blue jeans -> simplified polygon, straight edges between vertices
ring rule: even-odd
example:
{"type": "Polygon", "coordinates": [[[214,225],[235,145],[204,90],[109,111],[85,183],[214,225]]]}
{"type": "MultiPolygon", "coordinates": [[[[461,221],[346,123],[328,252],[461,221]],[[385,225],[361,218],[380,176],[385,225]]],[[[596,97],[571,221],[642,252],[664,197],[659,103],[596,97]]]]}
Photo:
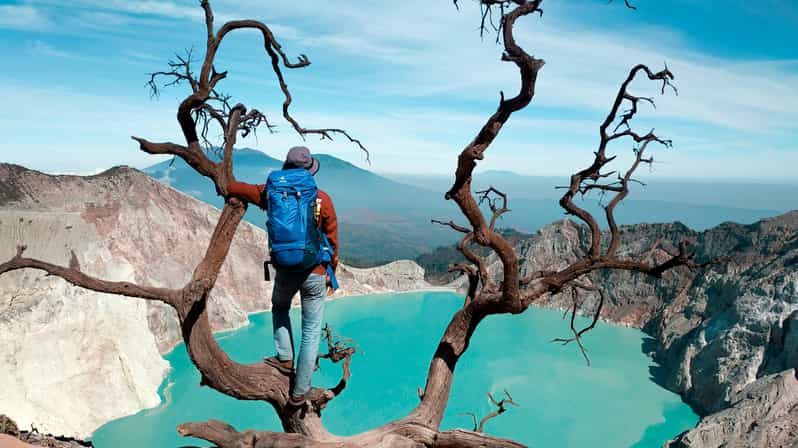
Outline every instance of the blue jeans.
{"type": "Polygon", "coordinates": [[[301,342],[298,359],[296,363],[295,378],[292,394],[298,397],[310,391],[312,374],[315,369],[320,342],[325,298],[326,298],[326,276],[318,274],[303,272],[292,272],[276,271],[272,300],[272,316],[274,340],[279,360],[294,360],[294,345],[289,314],[292,298],[299,290],[301,298],[302,322],[302,331],[301,342]]]}

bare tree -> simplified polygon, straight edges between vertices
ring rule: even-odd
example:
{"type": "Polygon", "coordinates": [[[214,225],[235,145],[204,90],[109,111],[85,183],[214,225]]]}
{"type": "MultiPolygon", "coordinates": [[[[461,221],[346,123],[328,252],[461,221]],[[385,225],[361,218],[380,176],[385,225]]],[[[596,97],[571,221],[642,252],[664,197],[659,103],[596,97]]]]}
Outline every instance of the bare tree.
{"type": "MultiPolygon", "coordinates": [[[[627,196],[636,168],[653,161],[646,152],[650,144],[671,145],[653,132],[638,133],[630,126],[641,102],[654,104],[650,98],[634,96],[627,87],[640,74],[661,84],[663,92],[674,77],[667,68],[655,73],[643,64],[633,67],[622,84],[600,129],[598,149],[590,166],[574,174],[559,204],[591,229],[590,249],[583,257],[560,270],[530,272],[522,277],[514,248],[494,228],[497,218],[508,211],[507,197],[494,187],[474,195],[471,188],[472,172],[511,115],[527,106],[534,96],[537,76],[545,62],[531,55],[516,43],[513,32],[517,19],[542,12],[540,0],[479,0],[484,18],[498,16],[496,30],[504,49],[502,60],[517,65],[522,83],[518,94],[507,99],[502,92],[497,109],[459,156],[453,185],[445,197],[455,201],[469,223],[441,222],[464,235],[458,246],[468,261],[451,267],[468,274],[469,286],[466,302],[453,314],[431,360],[424,388],[419,390],[420,403],[406,416],[363,433],[345,437],[330,434],[321,422],[322,409],[344,390],[349,379],[349,365],[354,347],[327,331],[328,360],[343,363],[342,380],[319,399],[296,408],[289,405],[290,378],[266,363],[242,364],[235,362],[216,344],[208,320],[207,301],[248,204],[228,196],[203,258],[199,261],[188,284],[178,289],[103,280],[84,274],[76,264],[65,267],[26,257],[22,246],[11,260],[0,264],[0,273],[29,268],[43,270],[78,286],[100,292],[163,302],[176,309],[189,357],[201,373],[201,384],[238,399],[268,402],[280,418],[284,432],[256,431],[240,432],[219,421],[184,423],[177,428],[182,435],[203,438],[221,447],[349,447],[394,446],[459,447],[519,447],[523,444],[480,433],[485,420],[473,430],[440,430],[457,363],[468,348],[473,333],[482,320],[490,314],[521,313],[539,298],[582,286],[578,279],[594,271],[612,269],[634,271],[656,277],[677,266],[695,267],[685,242],[665,262],[655,263],[644,257],[623,257],[617,254],[621,236],[613,214],[617,205],[627,196]],[[574,202],[574,196],[596,190],[612,196],[605,209],[610,241],[604,243],[597,219],[574,202]],[[609,143],[626,138],[634,143],[634,163],[624,174],[605,170],[615,157],[607,153],[609,143]],[[501,281],[492,280],[485,261],[468,248],[473,244],[489,247],[502,263],[501,281]],[[493,215],[487,219],[480,210],[479,201],[488,205],[493,215]]],[[[166,84],[188,84],[191,93],[179,104],[177,118],[187,144],[157,143],[133,136],[145,153],[176,155],[213,182],[219,194],[226,196],[228,183],[234,179],[232,154],[238,135],[246,136],[260,125],[272,126],[260,112],[238,104],[231,106],[227,95],[219,93],[217,86],[228,73],[215,70],[214,61],[218,48],[227,34],[239,29],[258,29],[284,97],[282,115],[301,136],[315,134],[325,139],[340,134],[365,150],[360,142],[339,128],[305,128],[288,112],[292,99],[281,69],[297,69],[311,64],[304,54],[292,63],[267,25],[255,20],[230,20],[216,30],[210,3],[202,0],[208,42],[198,75],[192,71],[192,53],[171,62],[167,71],[151,74],[150,85],[157,94],[159,79],[166,78],[166,84]],[[202,147],[211,124],[220,126],[223,136],[219,161],[214,161],[202,147]]],[[[500,414],[510,397],[495,403],[500,414]]],[[[573,329],[575,341],[584,332],[573,329]]]]}

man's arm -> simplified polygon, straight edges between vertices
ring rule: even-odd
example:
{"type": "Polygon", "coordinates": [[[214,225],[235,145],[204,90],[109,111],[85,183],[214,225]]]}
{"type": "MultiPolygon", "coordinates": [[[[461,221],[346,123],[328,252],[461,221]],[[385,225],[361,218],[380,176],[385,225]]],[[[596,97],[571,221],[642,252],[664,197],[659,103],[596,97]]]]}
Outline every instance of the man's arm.
{"type": "Polygon", "coordinates": [[[256,185],[243,182],[233,181],[228,186],[228,193],[229,195],[254,204],[262,208],[264,207],[263,195],[265,188],[265,184],[256,185]]]}
{"type": "Polygon", "coordinates": [[[339,257],[338,258],[339,251],[338,228],[337,217],[331,198],[326,192],[319,190],[318,196],[321,200],[321,208],[320,212],[321,222],[321,229],[327,237],[333,250],[333,258],[331,262],[331,265],[334,270],[337,268],[339,257]]]}

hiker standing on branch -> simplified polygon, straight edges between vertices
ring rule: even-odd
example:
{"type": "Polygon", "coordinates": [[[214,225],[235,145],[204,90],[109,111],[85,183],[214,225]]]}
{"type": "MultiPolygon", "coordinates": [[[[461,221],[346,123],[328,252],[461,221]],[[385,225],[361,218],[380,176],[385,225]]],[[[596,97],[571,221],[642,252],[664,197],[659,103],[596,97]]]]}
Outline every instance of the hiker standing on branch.
{"type": "Polygon", "coordinates": [[[338,261],[338,244],[337,217],[330,197],[316,186],[313,176],[319,169],[319,163],[306,147],[299,146],[289,149],[282,170],[270,172],[266,184],[256,185],[232,181],[228,188],[230,195],[255,204],[266,210],[268,215],[267,228],[271,259],[264,266],[267,281],[269,262],[274,266],[276,272],[272,297],[272,319],[276,355],[263,360],[289,376],[293,373],[295,351],[289,315],[292,297],[299,291],[301,297],[302,333],[298,359],[289,403],[298,407],[307,400],[316,401],[315,393],[321,394],[322,389],[311,389],[311,378],[316,366],[321,334],[325,297],[337,287],[335,272],[338,261]]]}

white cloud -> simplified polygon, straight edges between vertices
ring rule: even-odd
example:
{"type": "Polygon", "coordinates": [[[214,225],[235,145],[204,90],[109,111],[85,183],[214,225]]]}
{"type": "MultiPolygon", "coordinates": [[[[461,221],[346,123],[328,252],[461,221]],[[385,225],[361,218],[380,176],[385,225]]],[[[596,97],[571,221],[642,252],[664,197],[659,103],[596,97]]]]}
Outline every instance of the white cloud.
{"type": "MultiPolygon", "coordinates": [[[[658,71],[665,60],[675,75],[680,95],[659,98],[657,85],[636,83],[639,94],[657,97],[659,107],[655,116],[687,120],[740,131],[768,133],[793,129],[798,119],[798,91],[794,87],[798,82],[798,67],[795,61],[737,61],[692,51],[677,32],[660,26],[625,28],[622,33],[574,26],[562,12],[563,6],[551,4],[543,18],[525,17],[516,24],[517,39],[529,52],[545,59],[547,63],[541,73],[534,106],[563,107],[602,112],[607,110],[620,83],[634,64],[645,63],[658,71]]],[[[278,1],[265,6],[256,1],[225,3],[224,8],[242,7],[253,16],[312,17],[319,32],[299,35],[295,45],[312,47],[316,51],[332,50],[347,56],[369,59],[383,68],[361,87],[380,94],[415,97],[444,96],[456,99],[481,100],[492,98],[501,89],[510,94],[518,87],[518,76],[514,64],[499,62],[501,48],[493,43],[494,35],[487,35],[481,43],[477,32],[478,14],[472,2],[461,2],[461,12],[457,13],[448,1],[437,4],[416,0],[350,5],[278,1]]]]}
{"type": "Polygon", "coordinates": [[[10,28],[22,30],[39,30],[46,29],[50,24],[48,20],[37,8],[26,5],[0,5],[0,28],[10,28]]]}
{"type": "Polygon", "coordinates": [[[126,50],[123,54],[126,58],[130,58],[139,61],[150,63],[157,63],[162,65],[164,61],[163,58],[153,54],[135,50],[126,50]]]}
{"type": "Polygon", "coordinates": [[[0,135],[4,135],[4,142],[0,149],[0,160],[15,163],[49,172],[89,172],[99,167],[106,169],[116,165],[145,166],[159,162],[165,158],[147,155],[140,151],[136,143],[130,139],[130,135],[138,135],[155,141],[178,140],[180,132],[174,117],[174,108],[165,103],[149,101],[145,96],[132,98],[94,95],[71,88],[25,85],[12,80],[0,78],[0,95],[15,108],[0,112],[0,135]]]}
{"type": "Polygon", "coordinates": [[[70,58],[74,56],[71,53],[58,49],[47,43],[43,41],[39,40],[28,42],[28,51],[32,54],[36,56],[63,58],[70,58]]]}
{"type": "Polygon", "coordinates": [[[108,11],[132,14],[147,15],[178,19],[186,19],[203,20],[204,14],[197,2],[190,1],[178,3],[172,1],[162,0],[73,0],[67,7],[61,0],[28,0],[33,3],[59,8],[69,8],[75,10],[83,9],[92,12],[99,12],[108,11]]]}
{"type": "Polygon", "coordinates": [[[94,10],[80,11],[77,17],[77,25],[82,29],[105,29],[122,28],[134,24],[129,15],[113,12],[94,10]]]}
{"type": "Polygon", "coordinates": [[[179,5],[173,2],[149,0],[135,2],[124,0],[107,0],[102,3],[106,8],[133,13],[155,15],[174,18],[188,18],[198,20],[202,20],[204,16],[202,10],[194,4],[188,5],[179,5]]]}

